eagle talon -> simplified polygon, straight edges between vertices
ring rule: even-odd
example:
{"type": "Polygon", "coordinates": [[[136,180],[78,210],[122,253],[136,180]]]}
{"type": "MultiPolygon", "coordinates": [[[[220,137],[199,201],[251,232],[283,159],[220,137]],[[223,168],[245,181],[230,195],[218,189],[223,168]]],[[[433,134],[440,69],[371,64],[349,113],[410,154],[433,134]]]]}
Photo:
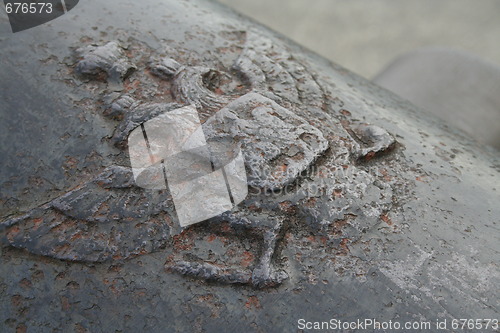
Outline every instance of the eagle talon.
{"type": "Polygon", "coordinates": [[[252,277],[252,283],[253,287],[258,288],[262,288],[275,287],[280,285],[289,278],[288,274],[283,270],[278,270],[276,271],[273,269],[257,267],[253,272],[252,277]]]}
{"type": "Polygon", "coordinates": [[[168,266],[167,269],[184,275],[203,279],[209,281],[213,281],[230,284],[248,284],[251,279],[251,273],[248,271],[237,269],[233,269],[225,268],[208,263],[202,263],[182,261],[170,266],[168,266]]]}

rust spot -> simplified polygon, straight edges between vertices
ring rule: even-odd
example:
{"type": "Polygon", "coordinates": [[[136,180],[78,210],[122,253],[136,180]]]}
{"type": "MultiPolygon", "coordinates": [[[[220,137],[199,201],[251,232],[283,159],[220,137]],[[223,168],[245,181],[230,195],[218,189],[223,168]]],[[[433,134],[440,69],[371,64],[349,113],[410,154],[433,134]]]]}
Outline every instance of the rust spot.
{"type": "Polygon", "coordinates": [[[236,257],[238,253],[237,254],[237,250],[233,248],[229,248],[226,252],[226,256],[230,258],[236,257]]]}
{"type": "Polygon", "coordinates": [[[89,331],[83,326],[81,325],[83,324],[77,323],[75,325],[75,332],[78,333],[86,333],[89,331]]]}
{"type": "Polygon", "coordinates": [[[342,238],[341,243],[340,241],[340,246],[341,250],[339,254],[338,252],[338,255],[348,255],[346,254],[350,251],[349,250],[348,246],[347,246],[350,241],[348,238],[342,238]]]}
{"type": "Polygon", "coordinates": [[[303,160],[305,157],[304,153],[302,152],[300,152],[291,157],[292,160],[299,161],[303,160]]]}
{"type": "Polygon", "coordinates": [[[375,158],[376,153],[372,151],[368,153],[364,156],[364,160],[366,161],[370,161],[374,156],[375,158]]]}
{"type": "Polygon", "coordinates": [[[117,281],[115,280],[114,279],[109,288],[115,295],[120,295],[122,292],[121,287],[117,285],[117,281]]]}
{"type": "Polygon", "coordinates": [[[232,231],[232,229],[229,223],[226,222],[221,225],[221,229],[224,233],[228,233],[232,231]]]}
{"type": "Polygon", "coordinates": [[[279,205],[280,210],[287,213],[293,213],[295,212],[295,208],[291,202],[289,201],[282,201],[284,202],[280,202],[279,205]]]}
{"type": "Polygon", "coordinates": [[[44,279],[44,272],[40,270],[35,271],[32,275],[31,278],[37,282],[43,279],[44,279]]]}
{"type": "Polygon", "coordinates": [[[82,237],[82,232],[80,231],[76,233],[70,238],[71,241],[75,241],[75,240],[83,238],[82,237]]]}
{"type": "Polygon", "coordinates": [[[254,259],[254,255],[250,252],[246,251],[243,253],[243,257],[241,261],[241,266],[245,268],[249,266],[253,263],[254,259]]]}
{"type": "Polygon", "coordinates": [[[144,249],[142,249],[136,254],[141,255],[148,254],[149,252],[149,251],[143,248],[144,249]]]}
{"type": "Polygon", "coordinates": [[[392,179],[393,178],[389,175],[387,170],[385,169],[380,169],[380,173],[381,173],[385,181],[391,181],[392,179]]]}
{"type": "Polygon", "coordinates": [[[274,178],[281,179],[285,176],[286,171],[288,167],[286,164],[282,164],[282,165],[276,167],[276,168],[272,174],[274,178]]]}
{"type": "Polygon", "coordinates": [[[218,236],[218,239],[226,246],[230,243],[228,238],[223,236],[218,236]]]}
{"type": "Polygon", "coordinates": [[[75,169],[75,168],[78,164],[78,159],[74,157],[68,156],[66,156],[66,158],[65,162],[64,162],[62,167],[66,170],[75,169]]]}
{"type": "Polygon", "coordinates": [[[61,300],[61,306],[64,312],[65,311],[69,311],[71,307],[71,306],[67,297],[63,296],[62,296],[60,300],[61,300]]]}
{"type": "Polygon", "coordinates": [[[23,299],[21,295],[15,295],[11,297],[11,302],[12,306],[16,308],[20,307],[22,303],[22,299],[23,299]]]}
{"type": "Polygon", "coordinates": [[[256,309],[260,309],[261,307],[260,303],[257,297],[255,296],[250,296],[245,304],[245,307],[248,309],[254,308],[256,309]]]}
{"type": "Polygon", "coordinates": [[[171,265],[174,263],[175,256],[172,254],[168,256],[167,257],[165,263],[166,266],[171,265]]]}
{"type": "Polygon", "coordinates": [[[116,273],[121,271],[122,270],[122,266],[120,265],[113,265],[108,268],[108,272],[116,272],[116,273]]]}
{"type": "Polygon", "coordinates": [[[134,90],[138,88],[140,83],[140,81],[138,80],[131,81],[127,79],[124,83],[125,91],[127,92],[131,92],[129,91],[134,90]]]}
{"type": "Polygon", "coordinates": [[[306,207],[312,208],[316,206],[317,199],[314,197],[312,197],[308,199],[305,204],[306,207]]]}
{"type": "Polygon", "coordinates": [[[380,217],[387,225],[392,226],[393,224],[392,220],[389,218],[387,214],[382,214],[380,217]]]}
{"type": "Polygon", "coordinates": [[[246,87],[245,85],[240,85],[236,86],[235,90],[238,91],[243,91],[247,88],[246,87]]]}
{"type": "Polygon", "coordinates": [[[75,281],[71,281],[66,284],[66,288],[75,290],[80,289],[80,284],[77,284],[79,283],[75,281]]]}
{"type": "Polygon", "coordinates": [[[347,116],[351,116],[351,112],[347,111],[349,110],[341,109],[340,112],[342,115],[347,116]]]}
{"type": "Polygon", "coordinates": [[[192,249],[194,245],[194,233],[193,228],[189,228],[184,230],[178,235],[172,236],[173,240],[174,250],[179,251],[183,251],[192,249]]]}
{"type": "MultiPolygon", "coordinates": [[[[324,168],[320,168],[318,174],[319,177],[322,178],[329,178],[330,176],[328,171],[323,169],[324,168]]],[[[337,169],[333,168],[328,169],[331,171],[335,171],[337,169]]]]}
{"type": "Polygon", "coordinates": [[[54,250],[55,253],[64,253],[70,249],[70,245],[68,244],[62,244],[64,245],[57,246],[54,250]]]}
{"type": "Polygon", "coordinates": [[[261,208],[254,204],[251,205],[247,208],[252,211],[259,212],[263,211],[262,210],[261,208]]]}
{"type": "Polygon", "coordinates": [[[33,221],[34,227],[33,225],[33,230],[37,230],[39,228],[43,221],[43,218],[37,218],[33,220],[33,221]]]}
{"type": "Polygon", "coordinates": [[[342,126],[346,128],[350,128],[350,122],[348,120],[342,119],[340,122],[342,126]]]}
{"type": "Polygon", "coordinates": [[[344,219],[342,220],[338,220],[333,223],[332,232],[335,235],[340,235],[342,232],[342,228],[348,223],[348,219],[344,219]]]}
{"type": "Polygon", "coordinates": [[[342,197],[342,189],[334,189],[333,193],[332,193],[334,198],[338,198],[342,197]]]}
{"type": "Polygon", "coordinates": [[[198,302],[209,302],[213,301],[214,297],[213,294],[208,294],[204,295],[201,295],[197,297],[198,302]]]}
{"type": "Polygon", "coordinates": [[[67,230],[76,226],[76,222],[71,220],[66,220],[68,221],[64,221],[64,223],[61,223],[56,226],[52,228],[52,231],[58,233],[65,233],[67,230]]]}
{"type": "Polygon", "coordinates": [[[16,329],[16,333],[26,333],[27,331],[27,326],[25,324],[22,324],[18,325],[16,329]]]}
{"type": "Polygon", "coordinates": [[[10,228],[7,234],[7,239],[10,241],[8,242],[13,242],[15,237],[20,231],[20,230],[19,226],[15,226],[11,228],[10,228]]]}
{"type": "Polygon", "coordinates": [[[23,279],[19,282],[19,284],[20,286],[25,289],[33,287],[32,286],[32,285],[31,281],[25,278],[23,279]]]}

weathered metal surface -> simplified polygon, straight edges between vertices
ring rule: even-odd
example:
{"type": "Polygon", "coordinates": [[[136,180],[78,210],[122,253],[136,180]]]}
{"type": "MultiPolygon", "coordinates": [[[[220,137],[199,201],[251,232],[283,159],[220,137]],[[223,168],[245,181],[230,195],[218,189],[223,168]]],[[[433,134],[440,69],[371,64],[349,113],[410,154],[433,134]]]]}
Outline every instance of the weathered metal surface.
{"type": "Polygon", "coordinates": [[[108,1],[104,4],[89,0],[53,23],[33,30],[1,37],[1,86],[1,229],[0,324],[10,330],[47,331],[129,331],[139,329],[151,331],[211,331],[241,327],[251,331],[294,331],[299,318],[320,322],[335,317],[346,321],[367,318],[404,321],[461,318],[498,318],[499,250],[499,154],[487,151],[458,132],[425,115],[388,92],[304,50],[277,35],[208,1],[108,1]],[[146,190],[135,186],[126,150],[127,137],[134,128],[159,114],[189,104],[197,105],[208,140],[238,142],[242,147],[249,178],[250,196],[232,211],[184,230],[179,229],[170,193],[166,190],[146,190]]]}

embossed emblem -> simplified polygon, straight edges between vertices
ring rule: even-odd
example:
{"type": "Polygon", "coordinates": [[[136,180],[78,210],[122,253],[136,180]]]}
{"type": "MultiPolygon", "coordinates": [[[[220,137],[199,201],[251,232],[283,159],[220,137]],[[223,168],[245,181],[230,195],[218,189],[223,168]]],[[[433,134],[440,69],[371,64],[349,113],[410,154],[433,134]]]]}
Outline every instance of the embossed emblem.
{"type": "MultiPolygon", "coordinates": [[[[96,262],[119,260],[158,251],[166,252],[166,270],[198,278],[226,283],[247,284],[260,288],[280,285],[290,276],[291,270],[283,253],[284,245],[293,244],[296,258],[321,245],[330,258],[345,256],[351,243],[359,241],[364,233],[381,222],[393,205],[393,184],[390,180],[390,170],[368,167],[373,161],[394,151],[396,140],[384,129],[352,118],[330,90],[331,83],[324,81],[283,45],[252,31],[238,34],[242,43],[228,64],[200,64],[200,60],[182,64],[183,52],[170,47],[167,55],[158,55],[141,44],[126,51],[117,41],[79,49],[75,75],[85,81],[100,84],[104,92],[99,97],[105,117],[118,122],[108,142],[121,150],[120,158],[130,152],[131,167],[122,161],[107,168],[93,180],[23,215],[1,222],[5,229],[3,241],[33,253],[65,260],[96,262]],[[181,221],[172,187],[164,183],[163,167],[150,169],[153,174],[143,173],[151,165],[158,165],[171,155],[154,156],[150,165],[134,164],[136,153],[142,156],[151,152],[143,141],[143,151],[137,152],[132,148],[145,138],[140,125],[159,117],[171,118],[179,110],[196,109],[206,141],[231,147],[227,160],[241,158],[248,176],[248,196],[232,197],[236,206],[201,223],[181,229],[177,226],[181,221]],[[304,243],[316,238],[320,239],[318,245],[304,243]],[[134,49],[143,52],[134,58],[134,49]],[[152,57],[145,61],[144,51],[152,57]]],[[[218,169],[207,164],[206,174],[218,169]]],[[[166,170],[175,176],[181,169],[166,170]]],[[[149,135],[148,125],[143,125],[149,135]]]]}

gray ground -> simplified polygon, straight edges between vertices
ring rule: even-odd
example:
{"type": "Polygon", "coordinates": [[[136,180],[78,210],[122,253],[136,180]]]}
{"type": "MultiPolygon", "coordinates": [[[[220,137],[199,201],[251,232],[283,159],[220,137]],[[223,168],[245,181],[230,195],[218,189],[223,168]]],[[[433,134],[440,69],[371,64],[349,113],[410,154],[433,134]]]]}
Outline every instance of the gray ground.
{"type": "Polygon", "coordinates": [[[218,0],[221,2],[285,35],[329,59],[367,78],[371,78],[380,70],[397,56],[423,46],[438,45],[463,49],[500,65],[500,44],[497,39],[500,34],[500,1],[496,0],[471,1],[467,0],[439,0],[404,1],[386,0],[367,1],[357,0],[283,0],[279,1],[255,0],[218,0]]]}

